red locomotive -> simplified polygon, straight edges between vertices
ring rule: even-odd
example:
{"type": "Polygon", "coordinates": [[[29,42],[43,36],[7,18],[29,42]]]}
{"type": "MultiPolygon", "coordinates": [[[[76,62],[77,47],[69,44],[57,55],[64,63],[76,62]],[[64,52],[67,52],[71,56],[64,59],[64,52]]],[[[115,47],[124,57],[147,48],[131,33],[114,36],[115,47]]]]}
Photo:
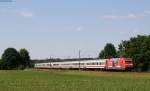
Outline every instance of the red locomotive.
{"type": "Polygon", "coordinates": [[[112,69],[117,70],[131,70],[133,67],[133,62],[131,58],[110,58],[112,59],[107,59],[106,62],[105,69],[107,70],[111,69],[109,70],[114,70],[112,69]]]}

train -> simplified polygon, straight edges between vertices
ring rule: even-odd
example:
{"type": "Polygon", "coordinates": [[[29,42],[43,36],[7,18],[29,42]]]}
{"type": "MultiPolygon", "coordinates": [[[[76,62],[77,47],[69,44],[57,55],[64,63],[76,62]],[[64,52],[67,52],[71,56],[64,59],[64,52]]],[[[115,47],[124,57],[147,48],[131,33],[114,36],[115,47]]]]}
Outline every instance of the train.
{"type": "Polygon", "coordinates": [[[90,69],[105,70],[131,70],[133,67],[133,62],[131,58],[111,58],[109,59],[102,59],[86,60],[70,61],[59,62],[55,62],[39,63],[35,63],[34,67],[38,69],[53,69],[51,68],[56,69],[90,69]]]}

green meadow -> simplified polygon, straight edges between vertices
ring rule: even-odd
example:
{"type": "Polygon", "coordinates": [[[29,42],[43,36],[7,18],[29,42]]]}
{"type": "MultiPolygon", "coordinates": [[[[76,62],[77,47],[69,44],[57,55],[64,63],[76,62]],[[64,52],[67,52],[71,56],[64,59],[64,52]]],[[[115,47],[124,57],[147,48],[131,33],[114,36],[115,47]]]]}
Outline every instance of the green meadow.
{"type": "Polygon", "coordinates": [[[108,72],[92,71],[64,70],[35,70],[31,69],[33,70],[4,70],[0,71],[0,91],[150,91],[150,73],[143,73],[123,72],[108,72]]]}

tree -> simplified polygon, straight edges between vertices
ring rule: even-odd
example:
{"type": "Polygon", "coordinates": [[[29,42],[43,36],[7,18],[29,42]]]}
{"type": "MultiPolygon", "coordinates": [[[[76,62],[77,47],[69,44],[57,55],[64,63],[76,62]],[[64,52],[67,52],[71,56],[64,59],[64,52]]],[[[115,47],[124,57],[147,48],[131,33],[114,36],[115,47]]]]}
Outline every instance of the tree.
{"type": "Polygon", "coordinates": [[[20,52],[21,60],[22,63],[20,64],[24,67],[22,68],[29,67],[31,66],[31,62],[30,58],[29,53],[26,49],[20,49],[19,54],[20,52]]]}
{"type": "Polygon", "coordinates": [[[115,47],[112,43],[107,43],[102,51],[100,52],[99,57],[100,58],[108,58],[117,57],[117,53],[115,47]]]}
{"type": "Polygon", "coordinates": [[[105,57],[105,53],[103,49],[99,54],[99,58],[104,59],[105,57]]]}
{"type": "Polygon", "coordinates": [[[21,61],[20,56],[16,49],[12,48],[7,48],[2,55],[2,58],[0,64],[1,62],[1,68],[4,69],[12,69],[17,68],[20,64],[20,59],[21,61]]]}
{"type": "Polygon", "coordinates": [[[122,44],[124,48],[124,52],[126,56],[132,58],[134,61],[134,67],[135,65],[134,69],[137,71],[146,71],[150,69],[150,35],[148,36],[145,35],[141,36],[143,35],[139,35],[136,37],[129,38],[131,39],[127,41],[122,41],[121,46],[122,44]]]}
{"type": "Polygon", "coordinates": [[[123,42],[119,44],[118,47],[117,56],[120,57],[125,57],[126,56],[125,53],[125,49],[124,45],[125,41],[121,41],[123,42]]]}

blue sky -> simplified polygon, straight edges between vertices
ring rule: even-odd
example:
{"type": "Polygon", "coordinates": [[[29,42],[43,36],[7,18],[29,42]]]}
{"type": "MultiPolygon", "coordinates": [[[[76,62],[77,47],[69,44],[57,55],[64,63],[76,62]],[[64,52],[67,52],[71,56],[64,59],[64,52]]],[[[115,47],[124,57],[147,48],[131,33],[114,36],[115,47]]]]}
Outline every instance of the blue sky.
{"type": "Polygon", "coordinates": [[[81,49],[81,57],[97,57],[98,54],[108,42],[112,43],[116,46],[123,40],[127,40],[131,37],[135,36],[139,34],[150,34],[150,0],[12,0],[15,2],[0,2],[0,54],[2,54],[5,49],[9,47],[13,47],[18,50],[21,48],[26,48],[30,53],[32,59],[43,58],[49,58],[50,56],[55,57],[67,58],[78,57],[78,50],[81,49]]]}

